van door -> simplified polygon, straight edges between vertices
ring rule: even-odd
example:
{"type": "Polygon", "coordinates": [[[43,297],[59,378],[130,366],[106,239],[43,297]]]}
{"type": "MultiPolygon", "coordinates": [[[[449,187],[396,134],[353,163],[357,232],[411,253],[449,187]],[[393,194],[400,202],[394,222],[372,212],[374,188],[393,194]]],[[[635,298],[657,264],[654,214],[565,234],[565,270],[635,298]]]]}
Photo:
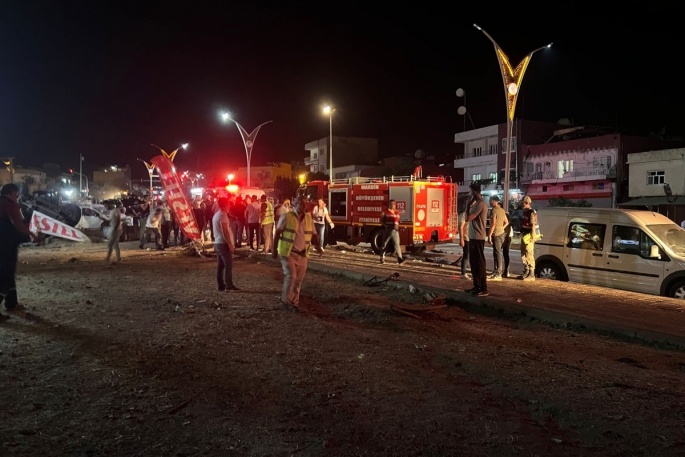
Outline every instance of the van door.
{"type": "Polygon", "coordinates": [[[564,250],[565,252],[564,258],[570,281],[587,284],[600,285],[605,285],[604,271],[606,259],[604,249],[604,243],[608,223],[588,223],[571,219],[568,225],[567,242],[564,250]]]}
{"type": "Polygon", "coordinates": [[[639,228],[627,225],[614,224],[612,228],[611,246],[607,254],[606,271],[607,286],[615,288],[659,295],[664,275],[664,268],[668,258],[664,252],[659,248],[659,258],[650,258],[651,247],[656,245],[652,238],[639,228]]]}

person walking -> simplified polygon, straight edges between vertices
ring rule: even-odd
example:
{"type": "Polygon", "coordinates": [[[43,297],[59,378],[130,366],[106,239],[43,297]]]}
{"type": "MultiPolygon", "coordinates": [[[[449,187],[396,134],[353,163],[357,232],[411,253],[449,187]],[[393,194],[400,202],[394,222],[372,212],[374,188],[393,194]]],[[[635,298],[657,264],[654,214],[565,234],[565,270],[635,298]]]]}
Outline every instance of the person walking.
{"type": "Polygon", "coordinates": [[[325,224],[327,220],[331,228],[334,228],[334,224],[331,219],[328,211],[326,207],[323,199],[319,199],[316,206],[312,209],[312,215],[315,226],[316,232],[317,233],[322,251],[324,250],[325,240],[324,236],[325,234],[325,224]]]}
{"type": "Polygon", "coordinates": [[[484,297],[489,296],[486,275],[486,264],[484,248],[487,236],[486,232],[487,216],[487,206],[482,198],[480,185],[472,182],[469,187],[469,208],[467,220],[470,222],[469,231],[469,255],[473,280],[473,288],[468,290],[473,296],[484,297]]]}
{"type": "Polygon", "coordinates": [[[273,238],[274,218],[274,209],[272,203],[268,201],[266,195],[262,195],[260,209],[260,222],[264,235],[264,249],[263,254],[268,255],[271,250],[273,238]]]}
{"type": "Polygon", "coordinates": [[[384,241],[381,248],[380,259],[381,264],[385,263],[385,255],[388,243],[392,240],[399,265],[405,262],[406,258],[402,256],[399,234],[399,227],[400,215],[396,208],[396,201],[391,199],[388,203],[388,208],[384,210],[381,216],[381,221],[384,231],[384,241]]]}
{"type": "Polygon", "coordinates": [[[250,250],[254,250],[259,249],[261,238],[259,218],[261,205],[256,201],[257,199],[256,195],[247,198],[246,205],[245,217],[247,225],[248,239],[248,243],[250,246],[250,250]],[[256,238],[257,244],[255,249],[253,240],[256,238]]]}
{"type": "Polygon", "coordinates": [[[235,251],[235,243],[229,222],[228,213],[230,206],[229,200],[223,197],[218,199],[218,211],[213,215],[212,224],[215,237],[214,242],[215,251],[217,254],[217,283],[219,291],[239,291],[240,289],[233,284],[232,265],[232,256],[235,251]]]}
{"type": "Polygon", "coordinates": [[[134,215],[138,217],[139,223],[139,236],[141,243],[145,235],[146,229],[146,223],[150,213],[150,209],[152,201],[152,197],[148,197],[134,209],[134,215]]]}
{"type": "Polygon", "coordinates": [[[117,263],[121,261],[121,257],[119,243],[120,238],[123,233],[123,228],[121,220],[121,213],[110,200],[109,202],[105,202],[105,207],[110,213],[105,217],[101,217],[107,225],[106,237],[108,240],[108,249],[105,261],[109,262],[114,251],[117,263]]]}
{"type": "Polygon", "coordinates": [[[532,201],[530,197],[526,196],[522,201],[523,211],[523,215],[521,223],[521,240],[520,245],[522,262],[524,267],[524,273],[516,278],[525,281],[535,281],[535,266],[534,247],[537,223],[537,212],[531,207],[532,201]]]}
{"type": "Polygon", "coordinates": [[[306,212],[307,201],[304,196],[299,196],[294,199],[294,206],[293,211],[285,213],[280,219],[276,231],[272,254],[274,258],[279,258],[284,272],[284,280],[281,298],[284,309],[293,312],[299,312],[300,292],[307,268],[310,245],[314,244],[320,256],[324,255],[315,232],[312,218],[310,213],[306,212]]]}
{"type": "Polygon", "coordinates": [[[146,231],[140,244],[140,249],[145,249],[144,245],[148,242],[152,241],[152,237],[154,236],[157,250],[165,250],[161,242],[162,238],[160,228],[163,216],[162,207],[156,207],[150,214],[146,223],[146,231]]]}
{"type": "Polygon", "coordinates": [[[470,268],[469,255],[469,240],[468,236],[470,224],[467,217],[468,209],[468,201],[465,205],[464,210],[458,215],[458,222],[460,238],[460,246],[462,247],[461,274],[462,279],[471,280],[471,275],[467,272],[467,268],[470,268]]]}
{"type": "Polygon", "coordinates": [[[19,186],[10,183],[4,185],[0,190],[0,303],[4,302],[6,310],[11,311],[23,309],[18,303],[15,274],[18,260],[18,249],[20,244],[27,241],[35,241],[37,238],[23,222],[19,206],[17,202],[20,193],[19,186]]]}
{"type": "Polygon", "coordinates": [[[282,203],[275,208],[275,226],[277,227],[281,217],[286,213],[290,211],[291,209],[291,204],[290,199],[285,199],[282,203]]]}
{"type": "Polygon", "coordinates": [[[232,220],[232,228],[234,236],[235,248],[241,248],[242,246],[243,235],[245,230],[245,224],[246,220],[245,218],[246,206],[242,197],[237,197],[234,205],[229,209],[229,220],[232,220]]]}
{"type": "Polygon", "coordinates": [[[499,204],[499,197],[495,195],[490,198],[489,202],[492,209],[490,217],[490,229],[488,235],[488,242],[493,245],[494,272],[488,278],[488,280],[495,281],[502,281],[503,272],[505,271],[503,255],[503,246],[506,236],[506,229],[509,225],[508,217],[505,211],[499,204]]]}

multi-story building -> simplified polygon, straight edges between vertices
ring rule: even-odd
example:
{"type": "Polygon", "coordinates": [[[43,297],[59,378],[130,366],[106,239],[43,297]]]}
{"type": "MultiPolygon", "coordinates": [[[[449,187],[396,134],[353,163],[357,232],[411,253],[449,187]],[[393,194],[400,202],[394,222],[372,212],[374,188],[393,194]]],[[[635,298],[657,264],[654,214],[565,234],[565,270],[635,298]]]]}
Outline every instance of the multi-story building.
{"type": "Polygon", "coordinates": [[[12,182],[25,184],[28,192],[31,193],[36,190],[43,190],[47,188],[47,180],[46,173],[42,170],[31,168],[24,168],[20,166],[9,168],[9,167],[0,169],[0,186],[12,182]]]}
{"type": "Polygon", "coordinates": [[[549,207],[549,199],[553,197],[563,197],[570,200],[584,200],[596,207],[610,208],[627,199],[627,188],[628,166],[625,160],[627,154],[651,147],[659,147],[662,141],[652,138],[628,136],[616,133],[605,134],[606,130],[600,128],[572,127],[556,131],[553,139],[548,143],[527,146],[525,152],[525,161],[521,175],[521,183],[537,207],[549,207]]]}
{"type": "MultiPolygon", "coordinates": [[[[273,191],[276,177],[280,176],[288,179],[292,179],[292,169],[291,164],[278,162],[276,163],[269,163],[265,166],[250,166],[250,183],[252,187],[257,187],[267,192],[273,191]]],[[[247,182],[247,167],[240,167],[237,172],[237,177],[235,178],[239,181],[247,182]]]]}
{"type": "Polygon", "coordinates": [[[131,170],[128,165],[125,167],[112,166],[93,171],[93,178],[92,183],[103,187],[106,186],[121,188],[123,192],[131,189],[131,170]]]}
{"type": "MultiPolygon", "coordinates": [[[[334,169],[351,165],[375,165],[378,161],[378,140],[374,138],[348,137],[333,136],[333,165],[334,169]]],[[[310,154],[304,160],[305,165],[309,167],[309,172],[321,172],[329,174],[330,157],[328,153],[329,151],[329,136],[306,144],[304,148],[310,154]]]]}
{"type": "MultiPolygon", "coordinates": [[[[468,186],[475,181],[481,183],[484,192],[492,192],[502,188],[501,183],[506,163],[506,123],[461,132],[456,134],[453,142],[464,145],[463,153],[459,153],[454,161],[454,169],[463,169],[463,179],[459,188],[460,193],[468,192],[468,186]]],[[[514,125],[512,139],[511,164],[512,175],[518,175],[519,169],[523,161],[522,151],[529,145],[542,143],[552,136],[554,130],[559,128],[559,125],[522,119],[516,119],[514,125]]],[[[518,180],[510,181],[510,189],[514,190],[518,180]]]]}
{"type": "Polygon", "coordinates": [[[663,214],[679,224],[685,219],[685,148],[650,151],[628,154],[627,159],[629,170],[629,178],[628,193],[632,200],[620,204],[619,207],[650,210],[663,214]],[[668,197],[664,187],[668,184],[671,195],[668,197]]]}

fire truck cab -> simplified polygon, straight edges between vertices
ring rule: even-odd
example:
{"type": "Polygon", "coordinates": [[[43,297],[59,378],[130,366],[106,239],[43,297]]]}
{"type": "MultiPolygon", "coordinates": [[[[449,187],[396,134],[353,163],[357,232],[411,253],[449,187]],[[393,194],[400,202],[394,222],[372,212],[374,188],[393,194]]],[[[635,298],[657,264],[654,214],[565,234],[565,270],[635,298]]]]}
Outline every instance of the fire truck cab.
{"type": "Polygon", "coordinates": [[[359,177],[329,181],[311,181],[302,191],[309,203],[308,209],[310,212],[321,198],[325,201],[334,227],[326,236],[328,242],[338,241],[353,245],[364,242],[370,243],[372,248],[378,255],[381,251],[383,239],[383,229],[381,223],[382,212],[386,210],[390,199],[395,200],[400,214],[400,241],[404,250],[416,251],[423,249],[433,249],[437,243],[452,242],[457,235],[457,185],[444,176],[421,178],[412,175],[400,177],[395,176],[374,178],[359,177]]]}

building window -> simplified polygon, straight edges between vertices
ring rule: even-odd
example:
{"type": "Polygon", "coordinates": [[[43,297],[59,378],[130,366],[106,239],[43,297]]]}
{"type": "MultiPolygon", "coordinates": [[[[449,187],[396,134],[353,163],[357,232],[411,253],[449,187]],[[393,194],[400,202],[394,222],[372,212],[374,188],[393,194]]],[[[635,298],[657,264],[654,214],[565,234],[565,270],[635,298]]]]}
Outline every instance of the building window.
{"type": "Polygon", "coordinates": [[[542,192],[547,192],[548,190],[548,186],[542,186],[542,192]]]}
{"type": "Polygon", "coordinates": [[[481,179],[481,174],[479,173],[477,174],[473,174],[472,177],[472,181],[480,181],[481,179]]]}
{"type": "Polygon", "coordinates": [[[497,181],[497,177],[498,177],[496,172],[492,172],[490,173],[489,174],[489,179],[494,183],[498,182],[497,181]]]}
{"type": "Polygon", "coordinates": [[[526,165],[526,172],[528,173],[532,173],[534,170],[534,164],[530,162],[528,162],[524,165],[526,165]]]}
{"type": "Polygon", "coordinates": [[[563,188],[564,191],[573,191],[574,189],[574,185],[564,185],[563,188]]]}
{"type": "Polygon", "coordinates": [[[312,159],[317,159],[318,157],[318,153],[317,151],[313,151],[312,154],[312,159]]]}
{"type": "Polygon", "coordinates": [[[322,172],[324,171],[324,166],[322,165],[319,166],[319,171],[322,172]]]}
{"type": "Polygon", "coordinates": [[[489,147],[489,153],[490,155],[497,154],[498,150],[498,145],[496,144],[490,144],[489,147]]]}
{"type": "Polygon", "coordinates": [[[474,157],[478,157],[482,156],[482,148],[480,147],[476,147],[472,149],[473,158],[474,157]]]}
{"type": "Polygon", "coordinates": [[[665,183],[665,171],[648,171],[647,174],[647,185],[661,185],[665,183]]]}
{"type": "Polygon", "coordinates": [[[572,223],[569,228],[568,237],[568,247],[570,248],[602,251],[606,229],[606,225],[600,224],[572,223]]]}
{"type": "Polygon", "coordinates": [[[561,178],[565,177],[567,174],[571,174],[573,171],[573,160],[560,160],[558,163],[558,177],[561,178]]]}
{"type": "MultiPolygon", "coordinates": [[[[516,152],[516,136],[511,137],[512,152],[516,152]]],[[[503,138],[502,141],[502,153],[506,153],[507,152],[506,143],[506,138],[503,138]]]]}
{"type": "Polygon", "coordinates": [[[595,190],[604,190],[605,186],[605,183],[593,183],[592,187],[594,191],[595,190]]]}

